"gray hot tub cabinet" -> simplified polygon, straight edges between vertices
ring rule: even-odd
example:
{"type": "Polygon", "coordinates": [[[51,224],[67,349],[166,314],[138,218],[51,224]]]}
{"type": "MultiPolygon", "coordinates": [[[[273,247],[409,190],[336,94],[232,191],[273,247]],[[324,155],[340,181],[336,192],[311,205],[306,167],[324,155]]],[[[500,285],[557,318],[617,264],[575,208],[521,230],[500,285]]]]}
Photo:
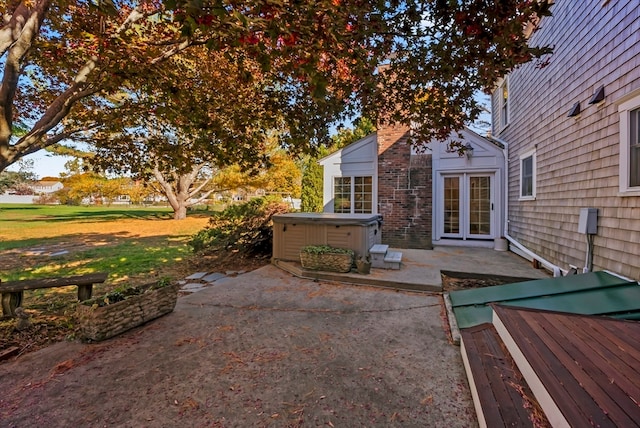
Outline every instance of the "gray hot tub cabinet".
{"type": "Polygon", "coordinates": [[[324,213],[287,213],[273,216],[273,256],[274,260],[295,261],[300,261],[299,252],[306,245],[329,245],[333,247],[352,249],[355,253],[356,259],[364,255],[368,255],[368,251],[373,245],[381,243],[381,236],[382,216],[375,214],[346,214],[324,213]]]}

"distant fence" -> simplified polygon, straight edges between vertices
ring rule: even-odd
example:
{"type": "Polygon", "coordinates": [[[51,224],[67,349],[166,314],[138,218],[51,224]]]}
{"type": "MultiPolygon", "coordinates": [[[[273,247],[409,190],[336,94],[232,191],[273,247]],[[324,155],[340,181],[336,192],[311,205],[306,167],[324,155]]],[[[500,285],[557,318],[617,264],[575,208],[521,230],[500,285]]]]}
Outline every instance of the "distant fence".
{"type": "Polygon", "coordinates": [[[36,199],[40,196],[36,195],[0,195],[0,203],[29,204],[34,203],[34,199],[36,199]]]}

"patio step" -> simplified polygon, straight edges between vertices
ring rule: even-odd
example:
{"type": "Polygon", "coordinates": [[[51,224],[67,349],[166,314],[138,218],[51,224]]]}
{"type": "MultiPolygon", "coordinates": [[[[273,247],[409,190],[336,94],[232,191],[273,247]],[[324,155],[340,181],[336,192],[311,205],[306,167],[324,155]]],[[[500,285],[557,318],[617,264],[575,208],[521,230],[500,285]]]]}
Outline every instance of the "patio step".
{"type": "Polygon", "coordinates": [[[402,253],[395,251],[388,251],[389,246],[385,244],[376,244],[370,248],[369,253],[371,258],[372,268],[392,269],[396,270],[400,269],[402,258],[402,253]]]}
{"type": "Polygon", "coordinates": [[[401,265],[402,257],[402,252],[389,251],[384,258],[384,268],[388,269],[399,270],[401,265]]]}

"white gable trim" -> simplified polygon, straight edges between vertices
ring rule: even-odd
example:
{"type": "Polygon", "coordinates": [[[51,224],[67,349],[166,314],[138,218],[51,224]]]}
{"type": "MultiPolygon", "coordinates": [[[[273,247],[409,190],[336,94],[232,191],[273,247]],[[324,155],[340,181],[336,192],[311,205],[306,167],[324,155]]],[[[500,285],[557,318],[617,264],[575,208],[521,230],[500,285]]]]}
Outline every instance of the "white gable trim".
{"type": "MultiPolygon", "coordinates": [[[[493,206],[492,230],[485,245],[493,246],[493,239],[502,236],[502,226],[504,219],[504,182],[505,166],[503,148],[467,128],[465,128],[459,132],[460,136],[455,133],[447,140],[443,142],[432,142],[428,144],[432,151],[433,169],[433,198],[432,233],[434,244],[453,244],[457,242],[449,242],[443,236],[443,204],[444,198],[443,177],[455,175],[465,176],[478,175],[491,175],[493,182],[493,193],[491,199],[493,206]],[[469,145],[473,151],[461,156],[456,152],[448,152],[447,148],[452,140],[461,142],[464,146],[469,145]]],[[[459,242],[468,245],[473,241],[464,240],[459,242]]]]}
{"type": "Polygon", "coordinates": [[[378,162],[377,161],[378,152],[377,139],[377,134],[373,133],[323,158],[318,161],[323,168],[323,198],[324,212],[333,212],[333,197],[334,191],[333,186],[335,177],[356,177],[371,176],[373,179],[373,199],[372,204],[373,214],[377,213],[378,198],[377,169],[378,162]]]}

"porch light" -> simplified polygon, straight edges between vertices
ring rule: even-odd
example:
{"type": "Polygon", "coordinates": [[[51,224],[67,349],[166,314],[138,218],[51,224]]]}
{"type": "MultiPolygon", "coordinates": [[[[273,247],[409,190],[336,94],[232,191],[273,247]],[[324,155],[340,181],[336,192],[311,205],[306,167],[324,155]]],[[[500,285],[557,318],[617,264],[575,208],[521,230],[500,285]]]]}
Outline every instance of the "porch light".
{"type": "Polygon", "coordinates": [[[589,100],[589,104],[596,104],[604,100],[605,97],[604,86],[602,85],[595,91],[590,101],[589,100]]]}
{"type": "Polygon", "coordinates": [[[567,117],[577,117],[580,113],[581,111],[580,102],[576,102],[571,109],[568,114],[567,117]]]}
{"type": "Polygon", "coordinates": [[[464,152],[468,160],[469,159],[473,156],[474,149],[473,146],[469,143],[467,141],[467,144],[463,147],[465,148],[464,152]]]}

